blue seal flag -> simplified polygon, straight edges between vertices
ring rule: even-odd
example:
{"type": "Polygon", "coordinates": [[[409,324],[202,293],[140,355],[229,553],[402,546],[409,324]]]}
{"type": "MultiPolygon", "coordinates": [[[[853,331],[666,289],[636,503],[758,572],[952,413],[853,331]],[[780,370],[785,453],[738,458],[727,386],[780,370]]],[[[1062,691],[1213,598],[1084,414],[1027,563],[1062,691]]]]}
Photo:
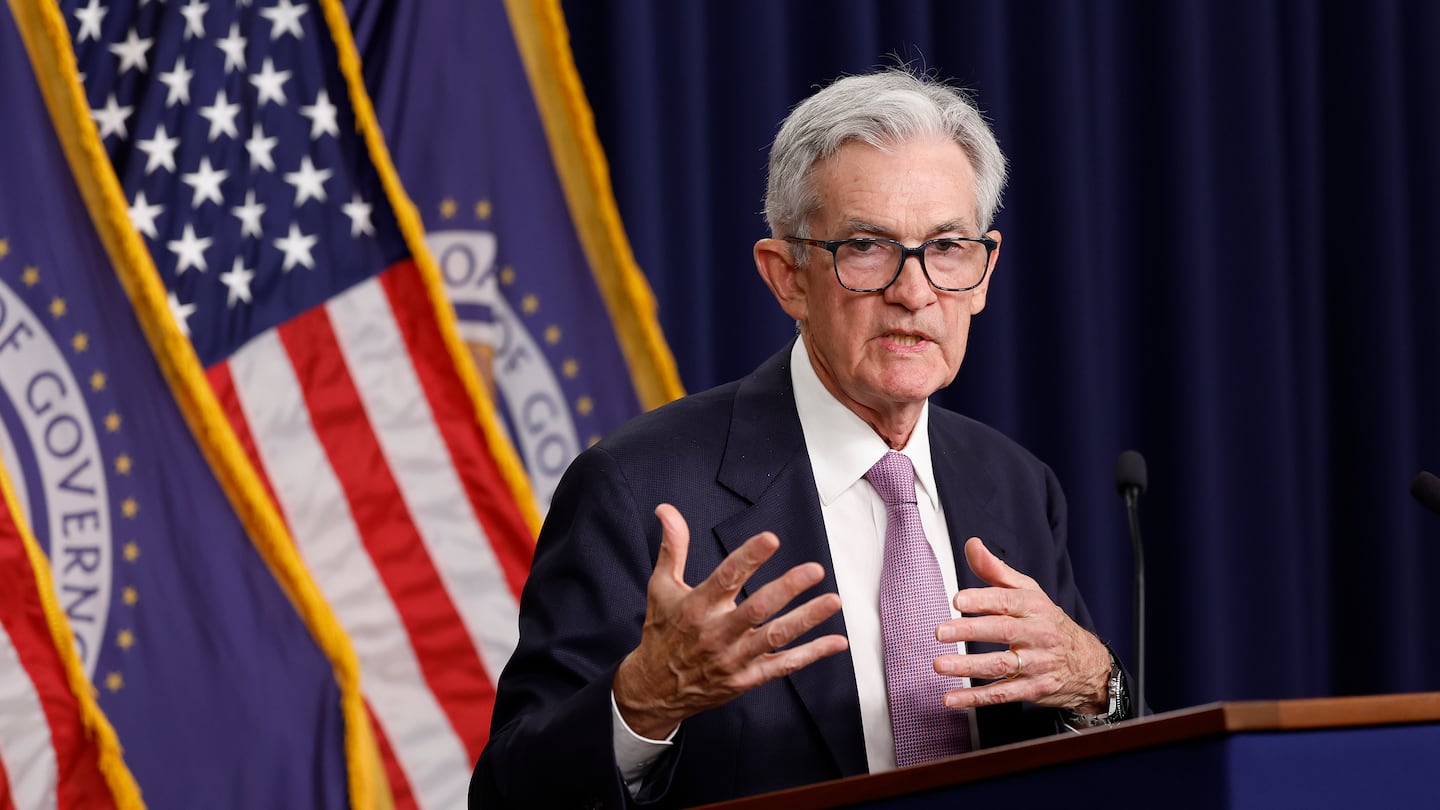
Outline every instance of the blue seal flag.
{"type": "Polygon", "coordinates": [[[653,297],[632,255],[620,223],[603,156],[571,56],[562,15],[556,0],[424,0],[345,0],[368,86],[400,176],[425,221],[428,244],[440,267],[466,343],[487,382],[525,467],[540,509],[545,512],[560,475],[579,451],[639,412],[675,399],[683,393],[672,357],[659,328],[653,297]]]}
{"type": "MultiPolygon", "coordinates": [[[[524,473],[468,360],[419,222],[384,148],[340,0],[157,3],[133,0],[13,0],[59,137],[110,261],[213,476],[184,473],[160,499],[181,521],[224,511],[185,488],[190,479],[217,480],[259,552],[255,576],[278,581],[290,604],[273,601],[260,584],[232,589],[241,607],[215,606],[228,620],[289,609],[333,669],[330,694],[304,694],[305,680],[263,669],[240,670],[246,689],[261,688],[301,737],[321,729],[336,735],[288,747],[218,726],[212,746],[229,739],[236,758],[266,773],[241,776],[222,759],[204,760],[211,776],[234,779],[246,789],[217,791],[240,806],[323,806],[333,799],[367,807],[372,799],[425,809],[457,806],[488,732],[496,679],[516,643],[519,594],[528,568],[537,516],[524,473]],[[293,776],[301,801],[269,787],[293,776]]],[[[59,481],[42,493],[72,500],[107,454],[122,453],[127,476],[171,474],[170,466],[125,449],[108,451],[103,430],[92,444],[56,445],[65,462],[36,480],[59,481]]],[[[144,518],[152,508],[110,479],[86,495],[121,506],[94,519],[97,533],[144,518]]],[[[156,526],[178,560],[219,565],[215,532],[156,526]]],[[[80,609],[106,603],[108,591],[80,579],[71,618],[79,642],[103,650],[104,634],[87,637],[80,609]]],[[[103,584],[106,559],[149,560],[145,542],[117,538],[119,555],[80,558],[73,570],[103,584]]],[[[277,623],[252,617],[257,635],[213,647],[244,660],[270,648],[277,623]]],[[[208,583],[193,585],[174,609],[176,622],[232,590],[208,583]]],[[[137,757],[159,756],[160,748],[136,749],[115,717],[143,790],[157,777],[137,757]]],[[[91,382],[89,366],[36,391],[53,397],[91,382]]],[[[185,685],[197,701],[229,688],[211,676],[185,685]]],[[[110,311],[124,307],[125,297],[103,297],[110,311]]],[[[194,806],[199,793],[189,792],[173,806],[194,806]]],[[[63,441],[64,425],[41,438],[63,441]]],[[[207,776],[198,766],[178,781],[207,776]]],[[[71,567],[61,548],[56,569],[71,567]]]]}
{"type": "MultiPolygon", "coordinates": [[[[0,453],[16,494],[17,510],[50,560],[56,603],[73,630],[75,652],[115,733],[145,803],[152,808],[350,807],[370,804],[374,794],[365,769],[368,732],[358,694],[353,653],[298,564],[280,547],[255,542],[194,436],[144,332],[152,327],[130,306],[106,231],[129,223],[93,218],[74,172],[88,146],[97,146],[84,106],[60,10],[51,2],[17,2],[0,8],[0,93],[7,111],[0,133],[0,453]]],[[[28,776],[14,772],[43,761],[6,759],[10,784],[28,776]]],[[[92,185],[104,173],[85,174],[92,185]]]]}

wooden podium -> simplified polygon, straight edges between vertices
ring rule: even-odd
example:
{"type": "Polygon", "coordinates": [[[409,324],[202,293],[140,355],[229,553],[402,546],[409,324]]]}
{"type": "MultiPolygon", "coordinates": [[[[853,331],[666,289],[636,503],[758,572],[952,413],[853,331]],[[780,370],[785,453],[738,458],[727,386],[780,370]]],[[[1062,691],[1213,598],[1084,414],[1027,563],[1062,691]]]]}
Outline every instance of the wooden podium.
{"type": "Polygon", "coordinates": [[[1032,808],[1162,808],[1166,810],[1236,808],[1440,808],[1440,692],[1382,696],[1213,704],[1129,721],[1116,726],[989,749],[914,768],[829,782],[707,806],[715,810],[810,810],[814,808],[1032,808]]]}

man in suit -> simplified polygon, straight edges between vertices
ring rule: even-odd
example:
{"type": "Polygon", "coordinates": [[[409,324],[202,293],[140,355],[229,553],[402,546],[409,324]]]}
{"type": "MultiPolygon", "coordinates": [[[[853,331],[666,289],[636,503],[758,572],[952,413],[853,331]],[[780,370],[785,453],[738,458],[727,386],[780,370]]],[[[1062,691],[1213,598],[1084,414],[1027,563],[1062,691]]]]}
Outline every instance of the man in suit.
{"type": "Polygon", "coordinates": [[[989,228],[1004,184],[1004,159],[979,110],[961,92],[901,69],[838,80],[791,111],[772,148],[765,209],[772,233],[753,249],[759,274],[798,328],[798,338],[745,379],[678,401],[630,422],[576,459],[555,494],[522,599],[520,643],[500,681],[490,741],[471,780],[471,807],[679,807],[928,761],[969,749],[1122,719],[1127,713],[1122,670],[1097,637],[1074,583],[1066,545],[1064,497],[1051,471],[1012,441],[967,417],[928,406],[928,396],[953,381],[965,353],[970,318],[983,309],[1002,238],[989,228]]]}

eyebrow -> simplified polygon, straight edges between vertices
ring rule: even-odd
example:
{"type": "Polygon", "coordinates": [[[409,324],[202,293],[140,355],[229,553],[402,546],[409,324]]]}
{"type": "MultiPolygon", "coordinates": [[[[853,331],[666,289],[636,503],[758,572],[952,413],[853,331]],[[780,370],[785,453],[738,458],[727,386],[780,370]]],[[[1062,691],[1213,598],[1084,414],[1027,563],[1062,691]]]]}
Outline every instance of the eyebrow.
{"type": "MultiPolygon", "coordinates": [[[[893,231],[874,223],[857,219],[849,219],[844,223],[852,230],[887,238],[894,237],[893,231]]],[[[940,234],[955,232],[964,234],[972,231],[969,220],[963,218],[944,222],[931,229],[927,238],[934,238],[940,234]]]]}

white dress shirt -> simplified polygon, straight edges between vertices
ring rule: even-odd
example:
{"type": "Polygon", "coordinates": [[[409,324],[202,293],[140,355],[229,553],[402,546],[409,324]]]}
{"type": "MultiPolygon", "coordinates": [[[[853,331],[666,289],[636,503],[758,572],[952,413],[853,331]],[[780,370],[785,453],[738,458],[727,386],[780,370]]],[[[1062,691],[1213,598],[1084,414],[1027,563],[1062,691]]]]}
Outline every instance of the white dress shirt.
{"type": "MultiPolygon", "coordinates": [[[[791,373],[795,401],[815,479],[854,668],[868,765],[871,773],[895,769],[896,761],[886,693],[879,609],[879,592],[887,515],[885,503],[863,475],[891,448],[862,420],[832,395],[816,375],[801,337],[791,349],[791,373]]],[[[931,465],[927,401],[903,452],[915,467],[918,506],[924,531],[938,562],[947,594],[953,597],[958,589],[955,560],[931,465]]],[[[629,729],[615,707],[613,729],[617,762],[633,794],[638,789],[648,768],[672,742],[644,739],[629,729]]],[[[967,679],[957,679],[956,687],[968,686],[967,679]]],[[[973,712],[970,731],[974,740],[973,712]]]]}
{"type": "MultiPolygon", "coordinates": [[[[814,371],[802,340],[795,342],[790,360],[795,399],[818,492],[854,667],[869,769],[872,774],[897,767],[886,692],[879,609],[880,575],[883,561],[887,511],[883,500],[863,475],[890,449],[871,427],[829,393],[814,371]]],[[[955,559],[932,468],[928,430],[929,407],[926,402],[903,453],[911,459],[916,475],[917,503],[923,528],[939,565],[947,594],[952,598],[958,589],[955,559]]],[[[969,684],[957,678],[956,688],[969,684]]]]}

